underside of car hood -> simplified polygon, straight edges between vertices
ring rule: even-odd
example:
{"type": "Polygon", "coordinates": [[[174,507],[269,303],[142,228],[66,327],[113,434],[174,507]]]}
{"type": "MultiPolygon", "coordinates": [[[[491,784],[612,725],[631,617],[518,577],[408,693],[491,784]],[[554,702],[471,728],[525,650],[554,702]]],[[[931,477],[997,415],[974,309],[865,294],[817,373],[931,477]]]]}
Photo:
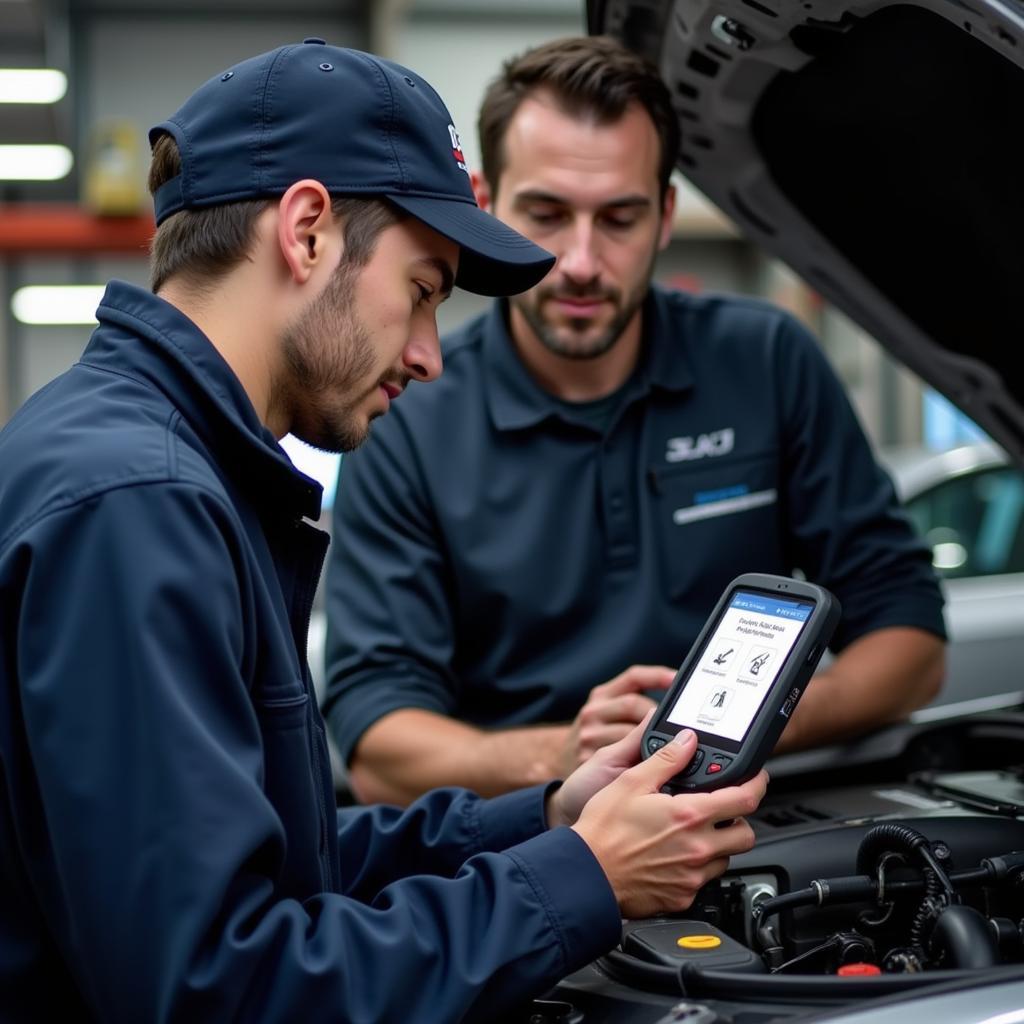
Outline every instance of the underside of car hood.
{"type": "Polygon", "coordinates": [[[657,63],[671,89],[684,136],[677,165],[750,238],[778,257],[1001,443],[1018,463],[1024,464],[1024,373],[1019,368],[1017,348],[1024,339],[1024,130],[1024,4],[1015,0],[922,0],[915,2],[820,0],[590,0],[588,29],[613,35],[657,63]]]}

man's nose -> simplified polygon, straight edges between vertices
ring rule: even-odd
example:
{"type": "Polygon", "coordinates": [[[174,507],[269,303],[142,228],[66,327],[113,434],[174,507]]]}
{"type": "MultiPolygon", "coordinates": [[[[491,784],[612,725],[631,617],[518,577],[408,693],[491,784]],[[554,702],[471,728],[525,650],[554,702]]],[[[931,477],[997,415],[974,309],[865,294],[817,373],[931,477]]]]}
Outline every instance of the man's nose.
{"type": "Polygon", "coordinates": [[[436,319],[431,318],[429,323],[416,326],[403,352],[403,364],[413,379],[424,382],[428,382],[437,379],[442,372],[443,362],[436,319]]]}
{"type": "Polygon", "coordinates": [[[599,264],[596,239],[593,224],[590,220],[580,219],[573,224],[569,238],[559,260],[558,269],[565,275],[577,283],[584,283],[594,280],[599,274],[599,264]]]}

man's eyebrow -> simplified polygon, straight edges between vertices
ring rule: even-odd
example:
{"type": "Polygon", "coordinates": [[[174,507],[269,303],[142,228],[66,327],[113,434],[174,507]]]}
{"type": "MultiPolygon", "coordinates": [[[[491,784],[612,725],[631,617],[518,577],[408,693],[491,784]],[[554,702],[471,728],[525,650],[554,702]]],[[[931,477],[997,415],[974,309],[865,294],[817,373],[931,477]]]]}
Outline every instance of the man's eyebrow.
{"type": "MultiPolygon", "coordinates": [[[[538,189],[527,189],[515,194],[514,203],[544,202],[556,205],[572,205],[570,200],[564,197],[538,189]]],[[[628,194],[610,200],[601,204],[601,208],[605,209],[612,208],[649,207],[652,203],[648,196],[641,194],[628,194]]]]}
{"type": "Polygon", "coordinates": [[[561,196],[538,189],[528,189],[516,193],[513,200],[518,203],[523,202],[545,202],[553,204],[564,204],[568,201],[561,196]]]}
{"type": "Polygon", "coordinates": [[[425,257],[419,262],[427,264],[437,270],[441,277],[441,284],[440,291],[446,299],[452,292],[454,285],[455,274],[450,264],[442,258],[437,256],[425,257]]]}
{"type": "Polygon", "coordinates": [[[626,208],[649,208],[652,204],[651,199],[647,196],[637,194],[620,197],[603,204],[604,208],[613,208],[617,209],[626,208]]]}

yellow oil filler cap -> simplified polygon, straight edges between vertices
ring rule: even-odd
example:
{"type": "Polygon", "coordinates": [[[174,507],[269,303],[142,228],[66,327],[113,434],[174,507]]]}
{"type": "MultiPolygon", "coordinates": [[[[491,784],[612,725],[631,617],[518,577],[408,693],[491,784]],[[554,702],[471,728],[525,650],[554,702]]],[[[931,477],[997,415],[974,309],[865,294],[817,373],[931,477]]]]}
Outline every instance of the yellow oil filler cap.
{"type": "Polygon", "coordinates": [[[710,922],[696,919],[677,919],[640,922],[626,928],[621,947],[622,952],[639,960],[677,969],[685,967],[693,968],[763,973],[767,970],[760,956],[710,922]]]}
{"type": "Polygon", "coordinates": [[[677,939],[677,945],[685,949],[696,950],[707,950],[716,948],[721,946],[722,942],[721,938],[715,935],[709,934],[692,934],[682,936],[677,939]]]}

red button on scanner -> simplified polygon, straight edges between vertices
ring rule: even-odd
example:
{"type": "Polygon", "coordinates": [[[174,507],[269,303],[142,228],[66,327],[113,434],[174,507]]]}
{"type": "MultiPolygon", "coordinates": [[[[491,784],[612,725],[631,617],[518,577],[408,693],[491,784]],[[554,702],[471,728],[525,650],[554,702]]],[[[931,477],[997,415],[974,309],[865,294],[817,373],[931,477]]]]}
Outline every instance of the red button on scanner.
{"type": "Polygon", "coordinates": [[[719,763],[713,762],[709,764],[706,770],[706,774],[713,774],[717,773],[721,771],[723,766],[719,763]]]}

